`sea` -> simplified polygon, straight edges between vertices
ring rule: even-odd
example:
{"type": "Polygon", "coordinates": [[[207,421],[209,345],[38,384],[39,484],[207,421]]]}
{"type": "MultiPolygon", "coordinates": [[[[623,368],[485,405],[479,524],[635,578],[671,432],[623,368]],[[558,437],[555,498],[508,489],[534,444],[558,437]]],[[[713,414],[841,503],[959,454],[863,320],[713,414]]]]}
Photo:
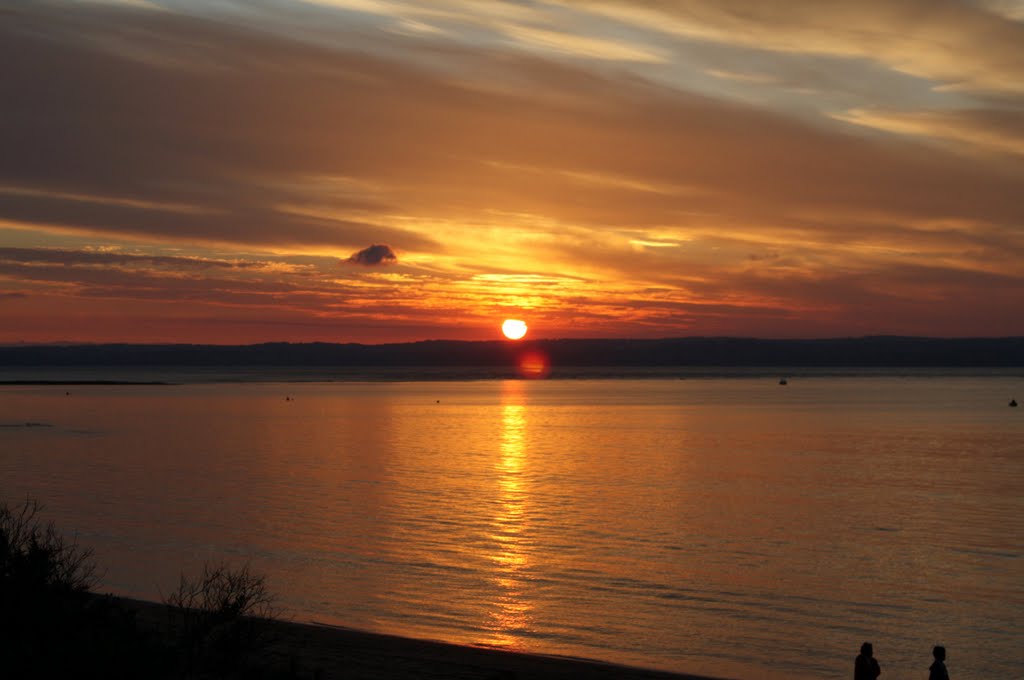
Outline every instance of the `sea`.
{"type": "Polygon", "coordinates": [[[422,638],[731,678],[849,678],[861,642],[870,641],[888,680],[926,677],[933,645],[945,644],[952,678],[1024,678],[1024,408],[1009,407],[1011,398],[1024,403],[1024,370],[715,369],[569,372],[543,380],[518,379],[488,370],[359,372],[334,369],[0,369],[0,391],[0,499],[13,504],[32,497],[44,504],[43,516],[95,555],[104,592],[158,601],[205,564],[246,565],[264,576],[284,618],[422,638]]]}

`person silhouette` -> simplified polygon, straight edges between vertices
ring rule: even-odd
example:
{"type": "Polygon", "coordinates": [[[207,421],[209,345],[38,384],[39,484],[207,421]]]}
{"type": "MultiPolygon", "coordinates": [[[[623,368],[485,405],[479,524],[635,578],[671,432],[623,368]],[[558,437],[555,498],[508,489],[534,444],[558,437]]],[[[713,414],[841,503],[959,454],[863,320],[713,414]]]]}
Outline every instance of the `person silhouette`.
{"type": "Polygon", "coordinates": [[[856,657],[855,661],[854,680],[875,680],[881,673],[878,661],[873,657],[873,648],[872,644],[868,642],[864,642],[861,647],[860,654],[856,657]]]}
{"type": "Polygon", "coordinates": [[[929,680],[949,680],[949,676],[944,662],[946,657],[946,651],[944,646],[938,645],[933,648],[933,657],[936,659],[930,667],[929,680]]]}

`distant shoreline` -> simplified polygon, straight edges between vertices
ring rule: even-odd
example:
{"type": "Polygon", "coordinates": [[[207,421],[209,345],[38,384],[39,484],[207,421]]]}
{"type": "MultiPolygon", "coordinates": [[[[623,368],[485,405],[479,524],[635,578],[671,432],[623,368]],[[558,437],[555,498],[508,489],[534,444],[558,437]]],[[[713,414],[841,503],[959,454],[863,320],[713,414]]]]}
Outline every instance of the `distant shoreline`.
{"type": "MultiPolygon", "coordinates": [[[[400,367],[298,366],[0,366],[0,388],[171,387],[202,384],[213,385],[276,384],[284,385],[370,383],[479,382],[530,379],[511,367],[477,366],[406,366],[400,367]]],[[[882,378],[907,379],[973,378],[1024,379],[1024,367],[980,366],[923,367],[775,366],[675,366],[654,367],[634,366],[554,366],[544,378],[549,381],[690,380],[766,380],[794,385],[806,380],[882,378]]]]}
{"type": "Polygon", "coordinates": [[[430,367],[434,370],[491,367],[504,371],[514,371],[528,365],[553,369],[573,367],[591,369],[749,368],[753,367],[804,368],[838,367],[855,368],[1024,368],[1024,337],[982,338],[871,337],[800,340],[720,337],[700,337],[653,339],[545,339],[514,341],[427,341],[397,344],[269,343],[250,345],[126,344],[74,345],[0,345],[0,368],[121,367],[220,369],[242,368],[285,369],[410,369],[430,367]]]}
{"type": "Polygon", "coordinates": [[[0,386],[95,386],[100,385],[133,386],[174,385],[175,383],[163,381],[129,381],[107,380],[77,380],[73,379],[63,380],[30,380],[0,380],[0,386]]]}
{"type": "MultiPolygon", "coordinates": [[[[462,367],[447,369],[409,367],[398,368],[302,367],[227,367],[220,369],[205,367],[16,367],[0,367],[0,388],[86,388],[123,387],[127,389],[150,387],[171,388],[189,385],[318,385],[364,383],[439,383],[531,380],[512,369],[462,367]]],[[[635,380],[644,381],[756,380],[797,385],[801,382],[825,379],[913,379],[924,380],[954,378],[1024,379],[1024,367],[732,367],[672,367],[639,369],[635,367],[557,367],[544,377],[547,382],[571,382],[635,380]]]]}

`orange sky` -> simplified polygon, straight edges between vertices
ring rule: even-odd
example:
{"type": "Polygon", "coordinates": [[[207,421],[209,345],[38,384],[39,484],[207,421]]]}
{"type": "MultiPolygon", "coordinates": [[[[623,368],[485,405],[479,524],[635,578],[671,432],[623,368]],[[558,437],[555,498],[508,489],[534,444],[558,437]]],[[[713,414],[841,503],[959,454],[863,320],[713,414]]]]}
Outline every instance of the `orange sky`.
{"type": "Polygon", "coordinates": [[[85,341],[246,343],[277,340],[351,342],[497,338],[505,316],[524,318],[533,337],[658,337],[692,335],[796,337],[890,334],[977,336],[1024,335],[1024,2],[672,0],[330,0],[66,2],[32,0],[0,13],[0,342],[85,341]]]}

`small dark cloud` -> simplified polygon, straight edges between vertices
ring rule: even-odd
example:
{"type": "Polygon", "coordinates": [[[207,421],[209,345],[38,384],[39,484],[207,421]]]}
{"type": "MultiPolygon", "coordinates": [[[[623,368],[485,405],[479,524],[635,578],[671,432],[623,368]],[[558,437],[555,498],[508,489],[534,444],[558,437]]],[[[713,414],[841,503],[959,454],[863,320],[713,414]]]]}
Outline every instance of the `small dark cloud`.
{"type": "Polygon", "coordinates": [[[21,292],[0,292],[0,300],[13,299],[25,299],[29,296],[25,293],[21,292]]]}
{"type": "Polygon", "coordinates": [[[355,253],[346,260],[347,262],[365,266],[374,266],[387,264],[397,262],[397,257],[390,246],[382,244],[374,244],[355,253]]]}

